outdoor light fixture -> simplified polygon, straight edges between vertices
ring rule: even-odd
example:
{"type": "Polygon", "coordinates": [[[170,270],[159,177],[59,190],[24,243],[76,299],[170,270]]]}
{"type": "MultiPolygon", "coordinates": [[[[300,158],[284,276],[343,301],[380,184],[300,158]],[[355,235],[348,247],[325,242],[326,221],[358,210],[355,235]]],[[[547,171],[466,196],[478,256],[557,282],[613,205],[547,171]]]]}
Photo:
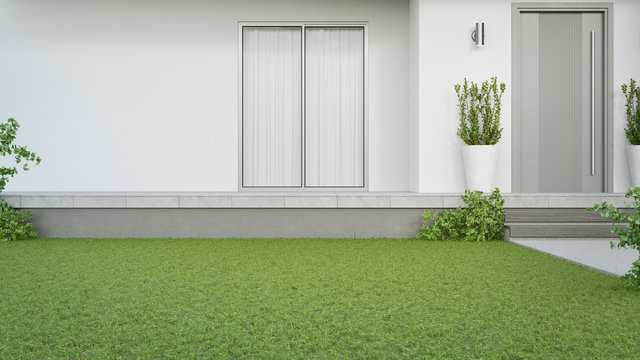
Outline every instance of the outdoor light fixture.
{"type": "Polygon", "coordinates": [[[476,23],[475,26],[475,30],[472,32],[471,37],[472,39],[478,47],[486,45],[485,44],[485,35],[484,22],[480,23],[476,23]]]}

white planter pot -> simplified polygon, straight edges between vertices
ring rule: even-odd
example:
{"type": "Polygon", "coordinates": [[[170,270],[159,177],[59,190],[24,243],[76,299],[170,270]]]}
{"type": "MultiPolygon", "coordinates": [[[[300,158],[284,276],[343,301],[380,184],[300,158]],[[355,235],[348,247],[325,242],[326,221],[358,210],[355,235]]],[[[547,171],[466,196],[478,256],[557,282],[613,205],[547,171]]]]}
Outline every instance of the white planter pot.
{"type": "Polygon", "coordinates": [[[629,167],[629,171],[631,176],[631,186],[636,187],[640,186],[640,145],[629,145],[627,149],[629,167]]]}
{"type": "Polygon", "coordinates": [[[472,190],[479,190],[485,192],[491,192],[495,187],[494,181],[497,161],[497,145],[464,145],[462,149],[467,189],[472,190]]]}

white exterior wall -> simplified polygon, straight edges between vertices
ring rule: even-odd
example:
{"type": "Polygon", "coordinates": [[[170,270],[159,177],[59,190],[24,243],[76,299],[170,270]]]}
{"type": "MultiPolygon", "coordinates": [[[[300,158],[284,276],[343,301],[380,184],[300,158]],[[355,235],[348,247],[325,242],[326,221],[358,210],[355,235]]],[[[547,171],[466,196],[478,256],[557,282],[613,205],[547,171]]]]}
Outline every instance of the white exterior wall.
{"type": "Polygon", "coordinates": [[[502,191],[509,192],[511,188],[510,180],[511,144],[510,128],[511,38],[511,8],[510,1],[440,1],[419,0],[419,93],[418,97],[419,127],[419,192],[457,192],[465,190],[465,181],[461,150],[462,141],[457,136],[458,117],[457,100],[453,86],[467,77],[470,81],[479,82],[494,76],[508,85],[503,97],[502,123],[504,128],[502,138],[498,144],[498,160],[496,184],[502,191]],[[470,38],[476,22],[485,22],[486,46],[478,48],[470,38]]]}
{"type": "MultiPolygon", "coordinates": [[[[417,119],[412,119],[411,125],[419,128],[411,150],[418,153],[417,165],[419,169],[417,177],[417,190],[421,192],[458,192],[463,190],[465,185],[461,151],[462,142],[456,135],[458,122],[456,96],[452,85],[466,78],[478,82],[495,75],[508,86],[504,95],[502,121],[504,129],[502,138],[498,145],[499,149],[496,184],[504,192],[511,192],[511,12],[512,0],[411,0],[411,8],[418,12],[418,16],[411,16],[411,28],[418,27],[417,45],[412,44],[412,49],[417,47],[417,53],[412,53],[412,60],[419,64],[419,81],[416,102],[411,108],[416,107],[417,119]],[[486,47],[476,48],[470,37],[476,22],[484,22],[486,29],[486,47]]],[[[640,78],[640,23],[637,19],[640,12],[640,0],[615,0],[613,12],[613,38],[614,152],[614,192],[625,192],[629,185],[629,177],[626,156],[627,141],[624,136],[624,99],[619,86],[631,77],[640,78]]]]}
{"type": "Polygon", "coordinates": [[[11,180],[6,191],[238,191],[238,21],[369,21],[369,188],[373,191],[409,190],[409,135],[408,0],[303,0],[147,1],[111,0],[0,0],[0,121],[12,116],[22,124],[17,143],[26,144],[44,158],[41,165],[11,180]]]}
{"type": "MultiPolygon", "coordinates": [[[[478,82],[495,75],[507,84],[502,115],[504,130],[499,146],[497,185],[505,192],[511,191],[511,2],[507,0],[239,0],[209,1],[41,0],[0,0],[0,119],[14,117],[22,124],[17,143],[26,144],[45,159],[39,167],[12,180],[6,191],[237,191],[238,183],[238,21],[369,21],[369,190],[378,191],[460,192],[465,188],[460,142],[457,136],[457,109],[453,85],[465,77],[478,82]],[[486,47],[476,48],[469,37],[475,22],[486,22],[486,47]]],[[[640,79],[640,0],[614,0],[613,19],[614,191],[624,192],[629,184],[624,131],[624,100],[619,86],[631,77],[640,79]]]]}
{"type": "Polygon", "coordinates": [[[626,118],[624,107],[625,101],[624,96],[620,88],[621,84],[628,83],[630,78],[640,80],[640,23],[638,19],[640,12],[640,1],[634,0],[618,0],[614,2],[613,23],[613,44],[614,48],[613,63],[613,85],[614,97],[613,101],[614,129],[614,191],[619,192],[626,192],[630,185],[630,178],[626,150],[628,143],[624,133],[626,118]]]}

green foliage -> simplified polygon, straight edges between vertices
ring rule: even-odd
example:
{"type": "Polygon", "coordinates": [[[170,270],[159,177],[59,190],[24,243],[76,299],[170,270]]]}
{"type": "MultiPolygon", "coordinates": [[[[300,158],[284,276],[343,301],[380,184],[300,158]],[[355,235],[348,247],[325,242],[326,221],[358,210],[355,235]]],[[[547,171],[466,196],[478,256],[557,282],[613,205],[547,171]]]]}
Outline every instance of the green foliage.
{"type": "MultiPolygon", "coordinates": [[[[0,203],[0,241],[24,240],[36,238],[37,234],[32,229],[32,224],[30,224],[31,214],[16,210],[3,200],[0,203]]],[[[5,123],[0,124],[0,157],[13,156],[16,164],[19,164],[24,161],[22,168],[25,172],[29,170],[29,163],[39,164],[42,160],[35,153],[28,150],[26,146],[13,145],[19,126],[18,122],[11,118],[5,123]]],[[[18,173],[18,167],[14,166],[0,166],[0,193],[4,190],[10,178],[14,176],[18,173]]]]}
{"type": "Polygon", "coordinates": [[[625,133],[628,140],[632,145],[640,145],[640,89],[634,79],[630,79],[630,85],[622,84],[622,90],[625,96],[626,102],[625,106],[626,114],[626,124],[625,133]]]}
{"type": "Polygon", "coordinates": [[[417,235],[417,239],[430,240],[477,241],[502,240],[504,236],[504,201],[497,187],[489,197],[484,197],[481,191],[472,191],[466,190],[462,198],[466,205],[453,210],[443,210],[439,216],[435,217],[434,211],[428,210],[423,214],[424,223],[421,227],[421,231],[417,235]]]}
{"type": "MultiPolygon", "coordinates": [[[[15,160],[16,164],[20,164],[24,159],[25,162],[22,167],[23,171],[29,171],[28,163],[32,163],[39,164],[41,160],[35,153],[28,150],[26,146],[20,146],[13,144],[19,127],[18,122],[12,118],[11,118],[5,123],[0,124],[0,157],[13,156],[15,160]]],[[[0,168],[0,192],[2,192],[6,186],[10,177],[15,176],[18,172],[17,166],[9,167],[4,166],[0,168]]]]}
{"type": "Polygon", "coordinates": [[[493,77],[488,81],[484,81],[480,87],[474,82],[469,83],[465,77],[463,84],[455,84],[454,88],[457,94],[459,105],[460,122],[457,134],[467,145],[494,145],[500,140],[502,132],[502,128],[500,124],[501,106],[501,98],[507,86],[503,83],[497,84],[497,77],[493,77]]]}
{"type": "Polygon", "coordinates": [[[24,212],[16,210],[3,200],[0,203],[0,242],[6,241],[23,240],[35,239],[37,237],[37,233],[33,231],[33,227],[30,221],[32,216],[30,212],[24,212]]]}
{"type": "MultiPolygon", "coordinates": [[[[603,218],[609,219],[613,222],[614,226],[613,232],[618,235],[619,241],[617,245],[620,248],[628,248],[640,250],[640,186],[629,189],[625,196],[628,198],[632,197],[634,201],[632,205],[636,213],[625,212],[606,202],[599,204],[595,204],[592,208],[587,209],[593,211],[599,210],[603,218]],[[628,227],[618,226],[615,224],[626,224],[628,227]]],[[[633,263],[630,271],[621,278],[629,284],[640,289],[640,258],[633,263]]],[[[615,245],[611,243],[612,248],[615,245]]]]}

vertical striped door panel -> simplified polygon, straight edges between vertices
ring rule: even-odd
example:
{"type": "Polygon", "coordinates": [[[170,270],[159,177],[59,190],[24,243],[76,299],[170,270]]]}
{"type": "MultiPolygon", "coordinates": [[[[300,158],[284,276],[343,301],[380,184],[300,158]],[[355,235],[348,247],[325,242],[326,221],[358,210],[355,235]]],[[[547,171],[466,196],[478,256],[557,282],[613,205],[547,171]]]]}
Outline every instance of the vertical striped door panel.
{"type": "Polygon", "coordinates": [[[595,12],[577,12],[524,12],[519,15],[519,58],[518,71],[520,108],[516,120],[519,124],[518,142],[513,144],[519,148],[519,183],[513,185],[517,192],[604,192],[604,71],[603,14],[595,12]],[[593,78],[594,112],[591,111],[592,77],[591,73],[592,57],[591,35],[592,31],[594,35],[593,58],[594,74],[593,78]]]}
{"type": "Polygon", "coordinates": [[[590,125],[589,118],[582,115],[582,87],[589,84],[583,83],[582,72],[583,63],[589,67],[589,59],[582,60],[582,28],[581,23],[582,13],[541,13],[539,21],[540,40],[539,51],[539,111],[540,117],[539,128],[541,143],[539,147],[540,165],[539,175],[540,192],[577,192],[581,191],[582,163],[582,127],[590,125]]]}

